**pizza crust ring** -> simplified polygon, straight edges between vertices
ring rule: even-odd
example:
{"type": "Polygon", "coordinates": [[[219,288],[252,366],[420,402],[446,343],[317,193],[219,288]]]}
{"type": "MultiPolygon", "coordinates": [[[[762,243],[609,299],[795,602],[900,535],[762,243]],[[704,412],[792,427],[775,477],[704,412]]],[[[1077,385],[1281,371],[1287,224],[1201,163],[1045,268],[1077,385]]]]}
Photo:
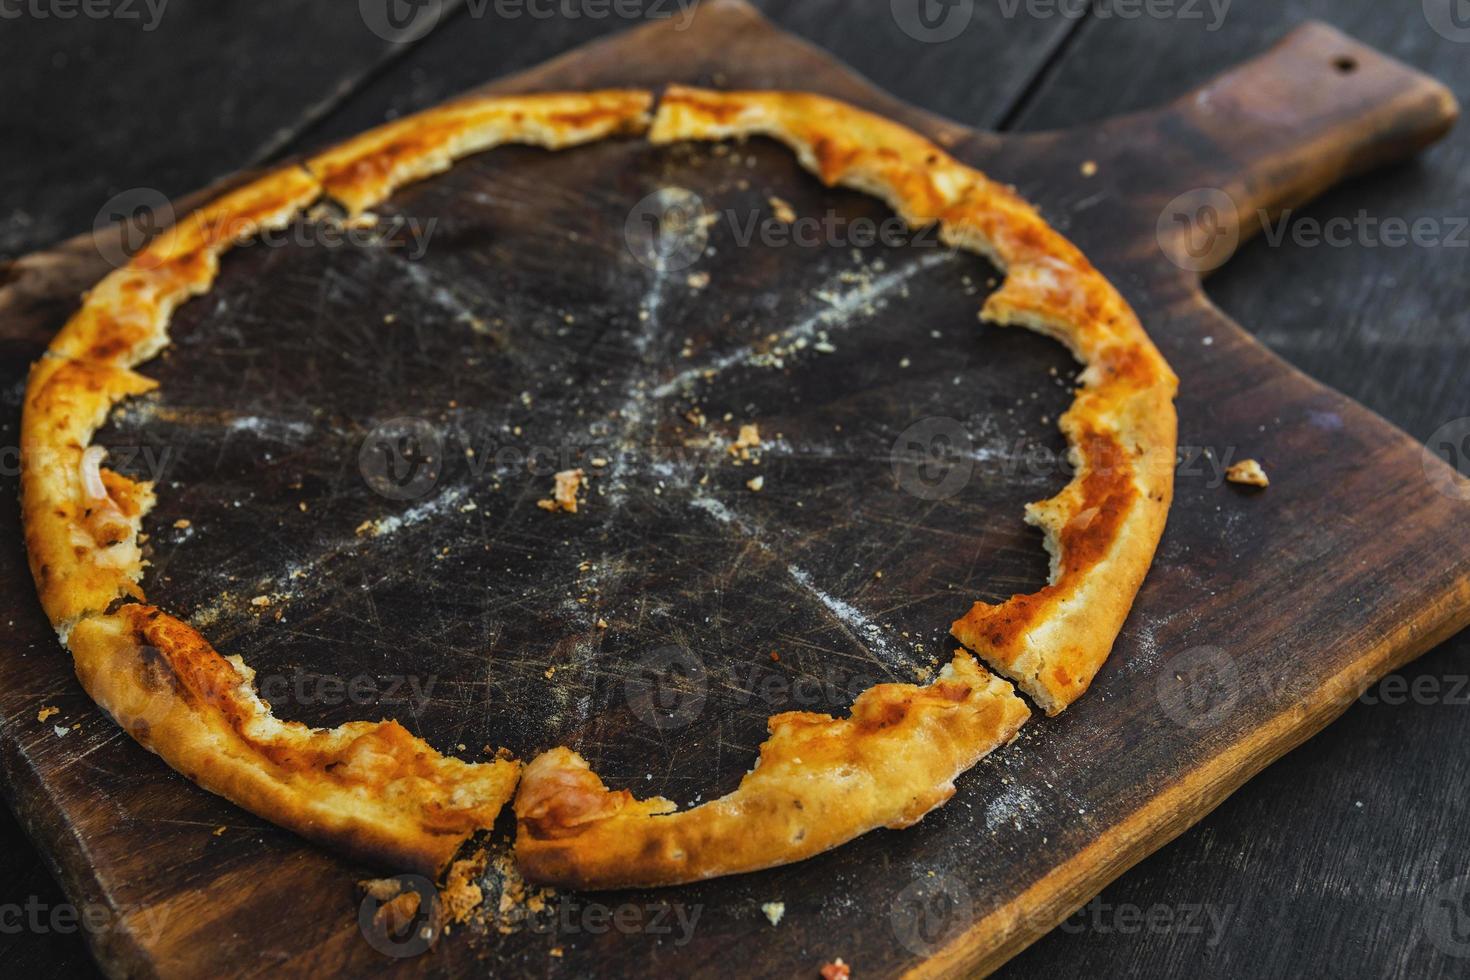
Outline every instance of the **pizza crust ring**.
{"type": "MultiPolygon", "coordinates": [[[[144,603],[137,537],[152,489],[100,468],[88,442],[114,403],[154,386],[130,369],[166,345],[168,316],[178,304],[210,288],[223,250],[264,228],[283,225],[325,193],[355,215],[407,182],[447,169],[459,156],[511,141],[554,148],[648,128],[649,92],[609,91],[462,101],[384,126],[242,188],[190,216],[94,289],[33,371],[23,418],[23,506],[32,566],[43,606],[73,653],[84,687],[144,744],[200,784],[305,836],[370,860],[436,873],[472,831],[489,825],[516,786],[520,765],[506,759],[475,765],[443,757],[394,722],[352,723],[329,731],[276,721],[252,690],[249,668],[219,654],[189,626],[144,603]],[[129,705],[147,704],[142,726],[129,705]]],[[[648,133],[653,143],[766,135],[786,143],[821,180],[879,195],[913,226],[938,223],[944,242],[985,255],[1007,275],[980,314],[992,323],[1022,325],[1059,339],[1086,366],[1074,404],[1061,421],[1076,475],[1057,497],[1027,506],[1027,520],[1042,529],[1053,562],[1047,587],[996,605],[978,603],[952,627],[955,636],[1054,715],[1080,696],[1103,663],[1153,556],[1172,495],[1175,378],[1118,292],[1023,200],[902,126],[828,98],[802,93],[716,92],[670,86],[648,133]]],[[[608,789],[579,756],[564,747],[544,753],[528,765],[516,799],[518,860],[529,878],[587,888],[672,884],[800,860],[880,826],[907,827],[950,797],[955,777],[1014,736],[1030,712],[1010,687],[961,650],[931,686],[879,684],[859,697],[848,719],[798,712],[774,716],[757,765],[733,794],[688,811],[608,789]]]]}

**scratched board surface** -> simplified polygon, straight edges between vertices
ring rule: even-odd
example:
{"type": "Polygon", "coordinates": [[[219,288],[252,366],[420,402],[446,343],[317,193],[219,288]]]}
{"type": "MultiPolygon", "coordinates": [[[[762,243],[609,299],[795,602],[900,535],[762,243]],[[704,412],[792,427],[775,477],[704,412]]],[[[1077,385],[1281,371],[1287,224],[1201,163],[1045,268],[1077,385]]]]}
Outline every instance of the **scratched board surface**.
{"type": "Polygon", "coordinates": [[[1028,334],[981,327],[975,315],[995,273],[984,261],[905,232],[877,200],[820,187],[776,144],[658,148],[624,140],[556,154],[522,147],[495,151],[393,197],[376,227],[333,239],[312,221],[227,257],[217,288],[175,317],[173,350],[151,369],[162,390],[129,406],[100,437],[122,462],[165,467],[146,584],[151,600],[187,616],[226,652],[244,655],[279,715],[327,725],[387,710],[438,745],[475,757],[489,744],[526,757],[560,743],[576,746],[613,782],[687,802],[728,792],[752,763],[769,713],[795,708],[841,712],[857,692],[881,680],[914,680],[950,650],[946,627],[979,595],[994,600],[1044,584],[1047,559],[1021,508],[1065,483],[1054,420],[1069,400],[1070,359],[1058,345],[1028,334]],[[544,511],[556,469],[586,471],[589,487],[577,514],[544,511]],[[689,227],[640,238],[637,216],[653,207],[675,227],[691,207],[689,227]],[[732,452],[741,424],[758,425],[761,447],[732,452]]]}
{"type": "MultiPolygon", "coordinates": [[[[312,222],[227,256],[216,289],[178,311],[172,350],[146,368],[164,387],[129,406],[100,436],[126,471],[159,479],[161,503],[149,521],[149,597],[193,620],[226,652],[245,655],[280,716],[316,723],[394,715],[442,749],[478,759],[489,744],[526,756],[563,741],[585,752],[612,784],[690,804],[729,790],[751,763],[768,714],[789,708],[839,712],[873,680],[917,678],[948,652],[947,624],[971,602],[1041,585],[1046,558],[1020,507],[1064,485],[1056,425],[1074,369],[1058,346],[1028,333],[985,329],[975,319],[995,270],[922,239],[865,246],[857,219],[888,217],[874,200],[819,188],[782,150],[756,140],[728,150],[612,142],[561,154],[500,149],[399,193],[346,245],[312,222]],[[636,243],[669,218],[670,187],[682,211],[703,215],[700,249],[649,266],[636,243]],[[592,476],[579,514],[543,512],[555,471],[578,464],[592,476]],[[785,209],[829,229],[809,244],[760,225],[785,209]],[[732,457],[727,445],[750,422],[764,437],[755,459],[732,457]]],[[[1260,455],[1274,475],[1266,495],[1221,486],[1218,459],[1186,454],[1160,554],[1113,654],[1087,697],[1058,719],[1034,719],[1016,742],[961,778],[955,799],[908,832],[879,832],[800,865],[682,888],[602,896],[562,895],[526,928],[459,928],[423,957],[384,958],[358,929],[356,880],[375,870],[338,860],[168,774],[84,703],[26,594],[25,651],[0,663],[26,737],[7,748],[16,794],[77,894],[98,895],[132,925],[93,944],[114,972],[566,973],[716,973],[736,962],[764,975],[803,975],[837,955],[871,975],[994,966],[1340,710],[1348,689],[1401,663],[1464,621],[1463,507],[1431,489],[1419,447],[1344,397],[1289,371],[1203,300],[1193,280],[1159,258],[1155,219],[1180,178],[1200,187],[1237,163],[1266,195],[1281,178],[1261,161],[1231,161],[1176,108],[1052,141],[970,135],[895,103],[728,3],[685,33],[648,31],[503,82],[521,88],[688,81],[826,90],[911,122],[1038,201],[1124,289],[1181,378],[1181,443],[1260,455]],[[30,725],[40,696],[81,718],[75,738],[30,725]],[[1078,176],[1081,153],[1097,154],[1108,192],[1078,176]],[[609,909],[631,911],[635,921],[610,929],[609,909]],[[779,929],[760,909],[784,901],[779,929]]],[[[33,328],[54,330],[86,277],[42,255],[8,295],[33,328]]],[[[1286,57],[1292,84],[1314,92],[1342,41],[1311,32],[1286,57]]],[[[1255,66],[1257,89],[1274,92],[1273,67],[1255,66]]],[[[1291,129],[1304,142],[1325,120],[1291,129]]]]}

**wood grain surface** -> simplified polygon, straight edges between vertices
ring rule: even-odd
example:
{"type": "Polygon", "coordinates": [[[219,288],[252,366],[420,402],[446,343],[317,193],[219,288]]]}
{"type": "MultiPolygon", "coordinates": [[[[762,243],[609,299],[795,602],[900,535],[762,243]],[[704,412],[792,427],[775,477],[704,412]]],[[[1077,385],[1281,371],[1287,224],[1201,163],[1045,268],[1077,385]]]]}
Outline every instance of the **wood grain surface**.
{"type": "MultiPolygon", "coordinates": [[[[300,669],[393,679],[404,661],[453,690],[415,718],[436,742],[499,740],[524,751],[568,734],[559,692],[572,691],[601,708],[576,733],[614,774],[686,801],[739,778],[771,704],[737,659],[716,666],[742,697],[710,696],[707,731],[671,735],[639,725],[617,665],[669,646],[657,609],[628,614],[626,597],[664,592],[684,607],[674,646],[718,657],[756,650],[773,629],[796,647],[790,678],[822,681],[832,662],[848,665],[835,685],[920,662],[912,637],[935,649],[952,585],[994,596],[1038,582],[1043,567],[1017,508],[1064,478],[1048,466],[980,469],[957,505],[929,507],[892,490],[892,439],[936,404],[980,433],[1007,409],[1000,459],[1057,450],[1044,420],[1065,403],[1064,392],[1034,381],[1066,361],[1032,337],[949,329],[968,322],[965,274],[918,242],[837,270],[822,251],[739,254],[703,291],[654,292],[638,278],[587,283],[586,273],[651,173],[692,185],[741,214],[760,210],[764,188],[778,188],[804,212],[879,217],[868,202],[811,188],[778,151],[751,146],[760,182],[746,192],[715,172],[721,161],[615,146],[563,159],[508,152],[466,166],[394,201],[403,219],[453,218],[420,265],[321,249],[258,249],[240,254],[209,301],[180,315],[180,349],[158,368],[164,402],[113,427],[113,444],[177,449],[179,514],[211,513],[215,536],[156,542],[164,597],[181,608],[201,609],[239,580],[325,555],[334,587],[291,599],[285,629],[261,629],[239,604],[222,603],[215,638],[283,679],[300,669]],[[372,571],[391,551],[354,557],[329,548],[373,501],[342,467],[387,395],[421,416],[449,398],[488,408],[472,432],[513,426],[520,397],[573,347],[589,372],[577,394],[535,393],[553,443],[645,380],[662,388],[684,348],[721,364],[733,339],[767,319],[800,324],[832,304],[811,299],[832,276],[867,309],[842,315],[837,354],[778,370],[741,367],[699,398],[707,413],[772,417],[791,443],[764,464],[775,493],[751,501],[725,468],[715,486],[732,504],[758,506],[758,534],[658,530],[689,521],[679,489],[653,495],[664,460],[648,458],[617,522],[489,542],[493,558],[450,553],[458,567],[504,575],[499,602],[372,571]],[[536,682],[566,645],[538,657],[521,651],[568,625],[564,548],[626,565],[592,597],[633,624],[570,688],[536,682]],[[476,321],[525,323],[483,351],[514,379],[444,368],[476,321]],[[651,296],[688,334],[655,335],[637,358],[638,327],[625,316],[651,296]],[[369,346],[342,364],[299,326],[331,309],[330,327],[369,346]],[[401,296],[437,299],[443,308],[418,310],[411,329],[384,337],[380,312],[401,296]],[[536,187],[602,184],[582,199],[530,205],[515,181],[532,171],[536,187]],[[485,638],[515,683],[477,676],[483,648],[454,649],[467,621],[485,638]],[[190,348],[232,365],[233,389],[189,359],[190,348]],[[794,308],[762,308],[757,283],[782,282],[794,308]],[[567,305],[602,311],[599,324],[556,324],[567,305]],[[984,556],[940,545],[970,527],[984,556]],[[467,280],[492,284],[468,296],[442,296],[438,287],[467,280]],[[539,234],[548,220],[578,237],[551,248],[539,234]],[[323,426],[312,391],[332,392],[335,417],[323,426]],[[484,715],[499,703],[522,711],[513,727],[484,715]],[[914,320],[943,325],[939,339],[915,336],[914,320]],[[871,636],[843,618],[855,610],[878,626],[871,636]],[[729,323],[701,316],[716,298],[729,323]],[[280,517],[283,498],[308,509],[280,517]]],[[[1160,563],[1111,673],[1075,714],[1033,730],[1011,754],[973,775],[953,806],[925,823],[929,841],[885,833],[816,864],[661,898],[702,917],[689,945],[658,936],[552,935],[567,954],[554,964],[539,933],[486,944],[453,939],[407,969],[454,969],[455,955],[488,954],[488,967],[576,970],[651,950],[675,970],[758,934],[752,970],[795,973],[832,954],[884,973],[928,958],[933,968],[994,964],[1353,699],[1362,683],[1458,624],[1463,547],[1447,533],[1451,503],[1429,493],[1418,450],[1345,401],[1312,388],[1244,340],[1200,298],[1189,277],[1160,264],[1152,229],[1173,191],[1208,184],[1233,188],[1230,172],[1201,170],[1234,131],[1158,129],[1160,120],[1192,122],[1179,111],[1111,124],[1184,155],[1150,172],[1158,156],[1104,128],[1069,138],[966,139],[960,153],[1022,186],[1120,282],[1194,391],[1181,405],[1187,443],[1312,465],[1254,499],[1181,473],[1180,504],[1160,563]],[[1229,718],[1177,713],[1164,665],[1218,667],[1222,649],[1242,676],[1229,718]],[[935,934],[904,932],[904,915],[924,911],[933,870],[962,915],[935,934]],[[756,905],[784,897],[790,918],[768,935],[756,905]],[[1302,688],[1285,658],[1309,657],[1318,670],[1302,688]],[[1376,567],[1360,571],[1349,557],[1371,546],[1376,567]],[[1396,532],[1387,543],[1357,532],[1388,525],[1396,532]],[[1239,564],[1270,570],[1275,579],[1240,577],[1239,564]],[[996,899],[1026,893],[1024,908],[996,899]],[[963,937],[970,916],[984,934],[963,937]]],[[[371,967],[378,962],[346,918],[271,934],[269,949],[243,923],[310,895],[348,896],[351,874],[278,833],[234,814],[240,832],[206,840],[224,806],[189,790],[97,720],[63,740],[33,724],[12,775],[25,818],[60,858],[72,889],[132,912],[130,933],[96,940],[111,963],[158,963],[138,907],[167,894],[167,968],[206,965],[201,956],[371,967]],[[109,854],[126,881],[96,883],[63,849],[79,825],[89,858],[109,854]],[[68,802],[66,817],[27,806],[23,765],[68,802]],[[160,872],[159,852],[187,854],[182,882],[160,872]]],[[[1298,113],[1290,128],[1340,147],[1406,149],[1440,129],[1433,91],[1417,85],[1421,98],[1392,116],[1419,120],[1403,131],[1345,126],[1356,117],[1298,113]]],[[[779,79],[733,40],[719,53],[762,82],[835,89],[924,125],[941,125],[828,73],[808,51],[781,52],[779,79]]],[[[1336,175],[1332,166],[1307,173],[1275,153],[1249,159],[1262,207],[1296,202],[1336,175]]],[[[1334,68],[1319,45],[1347,43],[1312,31],[1298,37],[1285,66],[1334,68]]],[[[363,707],[287,696],[294,716],[326,721],[363,707]]],[[[462,528],[427,526],[408,554],[465,546],[462,528]]],[[[658,412],[644,445],[679,446],[679,414],[658,412]]],[[[708,71],[652,61],[687,50],[686,36],[642,61],[647,72],[708,71]]],[[[1359,51],[1359,79],[1410,82],[1359,51]]],[[[35,710],[35,662],[56,652],[42,636],[26,658],[35,710]]],[[[661,896],[639,895],[612,904],[645,909],[661,896]]],[[[36,333],[21,329],[10,340],[19,355],[36,333]]],[[[31,316],[65,315],[62,298],[31,316]]],[[[809,707],[841,709],[826,690],[809,707]]],[[[28,718],[7,708],[8,732],[28,718]]]]}

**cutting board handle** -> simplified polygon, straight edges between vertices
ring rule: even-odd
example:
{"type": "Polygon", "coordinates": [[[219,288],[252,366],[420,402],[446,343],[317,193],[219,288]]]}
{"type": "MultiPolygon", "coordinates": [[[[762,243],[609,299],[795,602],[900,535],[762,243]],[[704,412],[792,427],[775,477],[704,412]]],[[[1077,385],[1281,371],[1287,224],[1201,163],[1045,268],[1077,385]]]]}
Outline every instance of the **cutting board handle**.
{"type": "MultiPolygon", "coordinates": [[[[1172,234],[1194,241],[1245,240],[1284,209],[1299,206],[1345,178],[1412,155],[1447,133],[1459,116],[1455,98],[1443,84],[1321,23],[1310,22],[1294,30],[1269,51],[1159,109],[1105,124],[1112,141],[1134,137],[1161,150],[1149,167],[1154,201],[1168,201],[1163,211],[1175,211],[1172,234]]],[[[1161,243],[1171,233],[1160,223],[1161,243]]],[[[1219,262],[1201,263],[1205,273],[1219,262]]]]}

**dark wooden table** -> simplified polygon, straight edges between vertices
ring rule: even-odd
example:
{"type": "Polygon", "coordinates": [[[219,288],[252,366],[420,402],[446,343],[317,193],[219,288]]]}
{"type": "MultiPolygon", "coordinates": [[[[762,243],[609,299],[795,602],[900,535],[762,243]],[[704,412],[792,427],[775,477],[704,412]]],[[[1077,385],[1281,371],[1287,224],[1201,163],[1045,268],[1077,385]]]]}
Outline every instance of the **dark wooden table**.
{"type": "MultiPolygon", "coordinates": [[[[142,187],[176,197],[227,173],[349,133],[636,22],[626,11],[686,15],[675,0],[426,4],[434,27],[412,41],[394,42],[367,29],[359,4],[169,2],[157,16],[141,1],[83,8],[41,0],[0,21],[0,256],[13,257],[89,228],[110,197],[142,187]]],[[[1444,899],[1441,884],[1470,870],[1470,641],[1461,636],[1370,692],[1337,723],[1254,780],[1194,829],[1120,879],[1088,907],[1007,966],[1008,975],[1206,975],[1453,976],[1470,972],[1470,950],[1425,933],[1426,909],[1444,899]]],[[[954,0],[936,32],[946,40],[920,40],[901,0],[802,0],[761,4],[776,21],[826,47],[902,98],[975,127],[1033,130],[1069,125],[1150,105],[1258,52],[1304,18],[1321,18],[1438,77],[1470,99],[1470,13],[1463,0],[1192,0],[1082,4],[1082,0],[954,0]]],[[[1426,440],[1447,423],[1470,415],[1470,280],[1470,126],[1413,163],[1351,184],[1293,216],[1292,231],[1279,244],[1259,237],[1210,281],[1215,301],[1284,357],[1426,440]],[[1437,229],[1428,242],[1395,245],[1380,230],[1385,219],[1423,219],[1437,229]],[[1313,228],[1346,230],[1341,240],[1310,241],[1313,228]]],[[[0,956],[15,975],[78,975],[92,970],[86,948],[45,863],[6,814],[0,838],[0,956]]],[[[1470,924],[1470,896],[1457,891],[1461,921],[1470,924]]],[[[21,395],[4,391],[7,418],[21,395]]]]}

